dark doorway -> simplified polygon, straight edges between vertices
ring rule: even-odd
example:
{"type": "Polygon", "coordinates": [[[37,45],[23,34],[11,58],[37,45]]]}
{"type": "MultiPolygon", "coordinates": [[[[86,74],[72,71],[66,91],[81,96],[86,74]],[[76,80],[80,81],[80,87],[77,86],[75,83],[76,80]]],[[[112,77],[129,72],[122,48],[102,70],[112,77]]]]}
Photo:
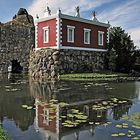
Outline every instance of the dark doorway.
{"type": "Polygon", "coordinates": [[[23,66],[22,68],[20,64],[17,60],[13,60],[11,61],[12,63],[12,71],[10,72],[15,73],[21,73],[23,69],[23,66]]]}

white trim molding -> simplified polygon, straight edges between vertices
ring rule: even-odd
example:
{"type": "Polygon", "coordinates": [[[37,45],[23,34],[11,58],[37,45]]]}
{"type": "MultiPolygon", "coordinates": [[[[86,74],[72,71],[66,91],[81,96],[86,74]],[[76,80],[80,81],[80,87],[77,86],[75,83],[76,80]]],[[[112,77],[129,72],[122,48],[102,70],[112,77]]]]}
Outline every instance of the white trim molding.
{"type": "Polygon", "coordinates": [[[104,44],[104,32],[102,31],[98,31],[98,44],[99,46],[103,46],[104,44]]]}
{"type": "Polygon", "coordinates": [[[69,25],[67,25],[67,42],[69,42],[69,43],[74,43],[74,38],[75,38],[75,35],[74,34],[75,34],[75,26],[69,26],[69,25]],[[71,38],[70,35],[71,35],[71,38]],[[71,31],[71,32],[70,32],[71,31]],[[71,34],[70,34],[71,33],[71,34]]]}
{"type": "Polygon", "coordinates": [[[110,33],[110,28],[108,28],[107,31],[107,43],[109,43],[110,33]]]}
{"type": "Polygon", "coordinates": [[[84,29],[84,30],[89,31],[91,31],[91,29],[85,28],[84,29]]]}
{"type": "Polygon", "coordinates": [[[90,33],[91,32],[91,29],[84,28],[84,44],[90,44],[90,40],[91,40],[90,35],[91,33],[90,33]],[[86,37],[86,35],[88,36],[86,37]],[[87,39],[86,39],[87,38],[87,39]]]}
{"type": "Polygon", "coordinates": [[[58,48],[59,50],[60,44],[60,18],[58,16],[56,19],[56,45],[58,48]]]}
{"type": "Polygon", "coordinates": [[[38,25],[39,24],[35,23],[35,51],[38,47],[38,25]]]}
{"type": "Polygon", "coordinates": [[[80,50],[91,51],[102,52],[106,52],[108,50],[106,49],[99,49],[91,48],[77,47],[66,46],[62,46],[61,49],[67,49],[80,50]]]}
{"type": "Polygon", "coordinates": [[[67,28],[70,28],[75,29],[75,26],[73,26],[67,25],[67,28]]]}

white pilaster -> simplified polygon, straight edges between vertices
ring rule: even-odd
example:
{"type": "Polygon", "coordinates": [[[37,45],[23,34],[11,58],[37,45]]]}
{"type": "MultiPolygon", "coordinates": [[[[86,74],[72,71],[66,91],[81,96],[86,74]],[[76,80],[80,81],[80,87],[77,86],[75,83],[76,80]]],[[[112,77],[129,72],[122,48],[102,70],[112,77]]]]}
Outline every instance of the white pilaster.
{"type": "Polygon", "coordinates": [[[56,43],[57,49],[60,49],[62,45],[61,43],[62,41],[62,27],[61,29],[62,25],[61,23],[62,21],[60,17],[61,11],[59,10],[57,14],[58,14],[57,18],[56,19],[56,43]]]}
{"type": "Polygon", "coordinates": [[[38,46],[38,23],[36,21],[35,26],[35,50],[37,50],[38,46]]]}

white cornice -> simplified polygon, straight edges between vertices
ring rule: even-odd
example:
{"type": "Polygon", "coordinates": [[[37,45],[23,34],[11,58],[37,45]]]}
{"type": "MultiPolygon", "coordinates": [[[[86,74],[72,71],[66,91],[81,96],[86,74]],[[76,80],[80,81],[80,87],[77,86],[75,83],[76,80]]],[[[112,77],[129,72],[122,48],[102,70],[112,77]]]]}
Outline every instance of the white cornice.
{"type": "Polygon", "coordinates": [[[90,24],[96,25],[99,26],[107,27],[108,29],[109,25],[109,24],[102,23],[97,21],[94,21],[82,18],[72,16],[61,14],[60,17],[61,18],[67,19],[71,20],[85,23],[90,24]]]}
{"type": "Polygon", "coordinates": [[[53,14],[55,15],[51,15],[47,17],[45,17],[38,19],[35,20],[35,23],[41,22],[49,20],[54,19],[58,17],[58,14],[53,14]]]}
{"type": "Polygon", "coordinates": [[[45,21],[57,18],[59,17],[65,19],[76,21],[85,23],[99,26],[107,27],[107,28],[111,25],[97,21],[90,20],[79,17],[72,16],[59,13],[60,14],[49,15],[51,16],[40,18],[41,19],[36,19],[35,22],[36,23],[45,21]]]}

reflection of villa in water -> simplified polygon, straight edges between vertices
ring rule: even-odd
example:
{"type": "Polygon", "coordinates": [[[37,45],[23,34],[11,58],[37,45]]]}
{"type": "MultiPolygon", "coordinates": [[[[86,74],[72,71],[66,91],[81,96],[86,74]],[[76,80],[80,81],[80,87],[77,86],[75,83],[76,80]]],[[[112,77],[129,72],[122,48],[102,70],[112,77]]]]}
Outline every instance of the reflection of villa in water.
{"type": "MultiPolygon", "coordinates": [[[[36,130],[40,132],[43,138],[43,140],[59,140],[63,137],[67,135],[71,135],[75,136],[75,139],[78,139],[80,133],[85,130],[89,131],[92,134],[90,135],[94,135],[95,127],[100,124],[104,124],[108,122],[108,116],[110,111],[112,112],[114,120],[115,119],[119,119],[123,115],[127,113],[131,105],[131,103],[122,104],[117,106],[115,106],[108,110],[109,109],[105,109],[93,110],[93,105],[97,104],[97,102],[93,101],[93,100],[90,102],[86,104],[84,103],[86,102],[79,102],[71,104],[65,107],[61,107],[61,102],[60,104],[51,102],[53,101],[53,100],[49,102],[41,101],[40,99],[36,99],[36,116],[35,120],[36,130]],[[69,115],[73,112],[70,111],[74,109],[74,110],[78,110],[81,114],[88,116],[87,120],[76,127],[71,127],[69,128],[64,126],[66,120],[74,122],[74,118],[69,115]]],[[[100,101],[98,103],[99,104],[102,102],[100,101]]],[[[55,99],[54,102],[56,102],[55,99]]]]}
{"type": "Polygon", "coordinates": [[[45,83],[37,82],[31,82],[30,88],[32,96],[35,97],[36,103],[36,114],[35,123],[36,129],[42,135],[43,139],[44,140],[56,140],[65,139],[64,137],[69,135],[70,136],[75,137],[72,139],[78,139],[79,133],[81,137],[81,135],[82,131],[87,131],[91,134],[89,135],[94,135],[95,127],[96,127],[95,123],[103,124],[108,122],[108,118],[112,118],[118,120],[125,114],[127,114],[131,104],[130,102],[125,104],[119,104],[119,106],[114,105],[112,108],[100,110],[93,110],[93,105],[99,103],[99,102],[107,99],[108,97],[106,93],[106,91],[105,86],[100,86],[100,88],[97,86],[92,85],[92,88],[90,88],[90,82],[86,87],[84,82],[82,87],[82,83],[74,82],[66,82],[60,81],[62,82],[47,82],[49,83],[43,82],[45,83]],[[71,114],[71,109],[74,109],[72,108],[79,110],[79,112],[87,116],[88,116],[87,121],[76,127],[73,127],[69,128],[62,125],[65,123],[65,120],[69,120],[72,121],[74,120],[69,117],[66,115],[71,114]],[[64,102],[70,104],[66,107],[62,108],[61,109],[60,104],[51,102],[52,99],[57,100],[60,102],[64,102]],[[71,90],[70,86],[71,87],[76,90],[71,90]],[[87,91],[87,87],[88,85],[88,89],[87,91]]]}

